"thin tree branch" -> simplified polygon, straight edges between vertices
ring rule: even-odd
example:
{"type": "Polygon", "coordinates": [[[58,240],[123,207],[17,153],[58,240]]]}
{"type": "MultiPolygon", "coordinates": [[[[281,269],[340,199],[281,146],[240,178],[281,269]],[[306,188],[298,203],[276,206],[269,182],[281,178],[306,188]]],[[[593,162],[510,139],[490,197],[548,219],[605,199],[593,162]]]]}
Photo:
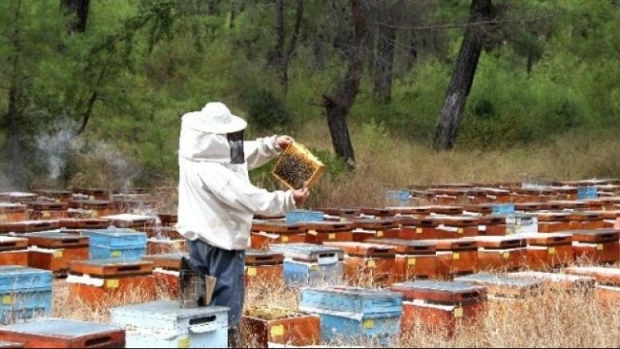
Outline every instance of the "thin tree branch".
{"type": "Polygon", "coordinates": [[[395,24],[379,22],[375,21],[374,24],[391,28],[405,30],[411,30],[415,31],[422,30],[436,30],[445,29],[466,28],[472,26],[482,26],[491,24],[514,23],[520,23],[533,22],[542,20],[550,18],[556,15],[542,15],[540,16],[509,20],[511,19],[499,20],[496,19],[492,20],[478,21],[474,22],[458,24],[432,25],[410,27],[410,26],[395,25],[395,24]]]}

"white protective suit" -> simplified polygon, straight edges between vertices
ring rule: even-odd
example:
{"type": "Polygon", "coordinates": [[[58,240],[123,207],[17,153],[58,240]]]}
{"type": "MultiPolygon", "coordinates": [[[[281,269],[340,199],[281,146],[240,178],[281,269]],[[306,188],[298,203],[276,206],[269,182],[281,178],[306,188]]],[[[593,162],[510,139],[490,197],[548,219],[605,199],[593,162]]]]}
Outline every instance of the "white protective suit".
{"type": "Polygon", "coordinates": [[[189,126],[186,120],[192,116],[192,112],[183,116],[179,144],[179,176],[178,219],[176,227],[179,233],[189,240],[200,239],[210,245],[227,250],[244,250],[248,246],[253,215],[257,214],[267,216],[283,215],[296,208],[292,190],[270,192],[256,187],[250,183],[248,171],[261,166],[278,155],[282,151],[276,143],[276,136],[259,138],[255,141],[243,142],[246,162],[242,164],[230,164],[230,146],[225,135],[201,132],[189,126]]]}

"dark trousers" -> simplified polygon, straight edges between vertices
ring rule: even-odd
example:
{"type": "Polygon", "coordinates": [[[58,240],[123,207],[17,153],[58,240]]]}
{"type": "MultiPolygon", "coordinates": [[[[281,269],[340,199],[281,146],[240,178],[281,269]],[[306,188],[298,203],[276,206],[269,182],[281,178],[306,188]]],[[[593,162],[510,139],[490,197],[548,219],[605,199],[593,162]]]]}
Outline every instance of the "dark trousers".
{"type": "Polygon", "coordinates": [[[200,240],[188,241],[190,245],[190,262],[195,269],[205,275],[209,275],[217,278],[216,285],[213,294],[211,305],[227,307],[230,308],[228,320],[229,324],[229,329],[239,329],[244,301],[245,291],[244,277],[245,257],[245,250],[235,250],[231,251],[218,248],[210,245],[200,240]]]}

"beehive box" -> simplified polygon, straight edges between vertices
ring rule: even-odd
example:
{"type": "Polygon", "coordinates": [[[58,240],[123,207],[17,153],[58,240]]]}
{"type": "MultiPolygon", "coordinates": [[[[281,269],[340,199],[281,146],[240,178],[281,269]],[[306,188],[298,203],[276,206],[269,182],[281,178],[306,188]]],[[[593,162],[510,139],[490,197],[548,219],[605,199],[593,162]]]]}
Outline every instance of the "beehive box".
{"type": "Polygon", "coordinates": [[[150,193],[135,194],[128,194],[124,193],[122,194],[112,194],[111,199],[114,208],[117,212],[136,213],[136,214],[146,209],[152,209],[153,204],[155,203],[154,199],[150,193]]]}
{"type": "Polygon", "coordinates": [[[412,218],[404,220],[401,220],[401,227],[400,231],[399,238],[404,239],[416,240],[437,239],[438,237],[438,231],[437,229],[440,224],[437,220],[427,217],[420,217],[416,218],[412,218]]]}
{"type": "Polygon", "coordinates": [[[430,210],[432,214],[441,215],[453,216],[454,215],[459,215],[463,214],[464,210],[464,206],[452,205],[430,205],[430,210]]]}
{"type": "Polygon", "coordinates": [[[22,324],[14,324],[0,328],[0,339],[8,341],[15,341],[23,344],[25,348],[125,348],[125,330],[119,327],[87,322],[52,318],[48,318],[22,324]]]}
{"type": "Polygon", "coordinates": [[[604,227],[604,220],[603,215],[595,212],[582,212],[574,211],[569,216],[569,228],[577,230],[582,229],[599,229],[604,227]]]}
{"type": "Polygon", "coordinates": [[[187,239],[174,239],[176,240],[167,239],[147,238],[147,254],[163,254],[188,251],[188,247],[186,243],[187,239]]]}
{"type": "Polygon", "coordinates": [[[73,199],[69,201],[69,214],[71,218],[99,218],[101,217],[115,214],[116,212],[113,208],[112,202],[108,200],[82,199],[73,199]]]}
{"type": "Polygon", "coordinates": [[[59,228],[74,229],[80,230],[87,229],[103,229],[108,228],[109,224],[107,220],[94,218],[65,218],[59,220],[59,228]]]}
{"type": "Polygon", "coordinates": [[[326,215],[338,217],[340,221],[345,221],[349,218],[359,218],[361,213],[359,209],[355,208],[336,208],[330,207],[332,208],[322,208],[316,209],[325,213],[326,215]]]}
{"type": "Polygon", "coordinates": [[[300,224],[288,224],[282,221],[274,221],[254,219],[252,223],[252,231],[250,240],[252,249],[268,249],[270,244],[287,243],[302,243],[306,241],[306,232],[300,224]]]}
{"type": "Polygon", "coordinates": [[[248,286],[259,284],[270,285],[277,287],[281,286],[284,280],[283,264],[284,258],[283,254],[279,252],[260,250],[246,250],[245,257],[245,285],[248,286]]]}
{"type": "Polygon", "coordinates": [[[101,218],[107,219],[110,225],[119,228],[129,228],[136,229],[142,231],[146,229],[155,225],[157,217],[138,214],[133,214],[123,213],[125,214],[120,214],[104,216],[101,218]]]}
{"type": "Polygon", "coordinates": [[[456,277],[453,281],[483,286],[487,288],[487,294],[496,298],[518,298],[522,299],[526,297],[536,296],[545,282],[541,279],[511,276],[511,273],[504,274],[476,273],[474,274],[456,277]]]}
{"type": "Polygon", "coordinates": [[[513,236],[482,236],[470,239],[476,241],[478,246],[478,264],[479,270],[491,270],[512,271],[517,270],[527,264],[527,239],[523,237],[513,236]]]}
{"type": "Polygon", "coordinates": [[[5,341],[0,340],[0,348],[24,348],[24,344],[15,342],[5,341]]]}
{"type": "Polygon", "coordinates": [[[110,193],[108,190],[100,188],[74,188],[71,190],[73,194],[84,196],[90,200],[94,200],[109,201],[110,197],[110,193]]]}
{"type": "Polygon", "coordinates": [[[153,274],[158,290],[166,294],[173,299],[178,299],[180,290],[179,285],[179,273],[181,265],[181,259],[184,255],[188,260],[190,256],[186,253],[167,253],[169,254],[148,255],[142,256],[142,260],[153,262],[153,274]]]}
{"type": "Polygon", "coordinates": [[[338,222],[330,222],[326,221],[322,222],[304,223],[300,225],[306,232],[306,243],[321,244],[325,241],[353,241],[353,227],[350,223],[338,222]]]}
{"type": "Polygon", "coordinates": [[[478,236],[478,219],[474,217],[458,216],[445,216],[436,216],[431,218],[435,220],[440,224],[437,228],[437,239],[453,239],[465,237],[478,236]]]}
{"type": "Polygon", "coordinates": [[[57,229],[59,228],[59,220],[27,220],[25,221],[0,223],[0,234],[14,233],[17,234],[50,230],[57,229]]]}
{"type": "Polygon", "coordinates": [[[488,216],[484,217],[478,217],[478,236],[503,236],[507,235],[508,230],[506,222],[507,222],[506,217],[496,216],[488,216]]]}
{"type": "Polygon", "coordinates": [[[73,260],[84,260],[89,258],[89,244],[88,237],[62,233],[61,231],[48,231],[44,232],[29,233],[24,235],[30,245],[28,259],[28,266],[35,268],[49,270],[53,272],[57,275],[63,276],[67,274],[69,269],[69,262],[73,260]]]}
{"type": "Polygon", "coordinates": [[[321,321],[321,336],[324,341],[330,342],[336,340],[358,340],[362,338],[378,339],[381,344],[388,344],[388,337],[395,335],[400,332],[400,322],[402,314],[402,295],[398,293],[382,290],[351,287],[325,287],[323,288],[309,288],[301,290],[299,305],[300,310],[320,315],[321,321]]]}
{"type": "Polygon", "coordinates": [[[438,260],[436,252],[436,245],[430,242],[406,240],[402,239],[372,239],[366,241],[369,243],[386,245],[391,246],[396,250],[394,272],[394,281],[399,282],[416,279],[431,279],[435,277],[437,269],[438,260]]]}
{"type": "Polygon", "coordinates": [[[614,286],[620,286],[620,268],[612,268],[596,266],[592,266],[588,267],[569,267],[564,269],[563,272],[568,274],[575,275],[587,276],[592,277],[596,279],[598,283],[603,284],[614,286]]]}
{"type": "Polygon", "coordinates": [[[146,246],[147,244],[146,233],[136,231],[132,229],[108,228],[110,229],[86,229],[82,231],[82,235],[89,237],[89,255],[91,259],[108,259],[112,258],[128,260],[139,260],[142,255],[146,254],[146,246]]]}
{"type": "Polygon", "coordinates": [[[344,274],[344,253],[342,249],[333,247],[309,244],[278,244],[270,246],[271,250],[283,253],[285,258],[283,267],[284,273],[284,280],[288,286],[299,287],[327,285],[336,285],[342,283],[344,274]]]}
{"type": "Polygon", "coordinates": [[[159,213],[158,216],[161,226],[171,227],[176,225],[176,224],[178,220],[178,215],[175,213],[159,213]]]}
{"type": "Polygon", "coordinates": [[[486,287],[459,282],[425,281],[416,281],[395,284],[391,286],[391,291],[402,293],[404,298],[403,306],[402,329],[403,334],[413,329],[418,325],[431,331],[438,327],[445,330],[448,335],[452,335],[460,321],[472,322],[477,320],[484,307],[487,297],[486,287]]]}
{"type": "Polygon", "coordinates": [[[477,256],[478,247],[476,241],[461,239],[440,239],[436,240],[422,240],[434,244],[438,252],[437,277],[448,278],[456,275],[460,275],[477,272],[478,268],[478,254],[477,256]]]}
{"type": "Polygon", "coordinates": [[[558,267],[564,265],[568,265],[574,262],[574,253],[572,245],[572,235],[563,233],[547,233],[543,234],[537,233],[529,233],[525,234],[516,234],[515,236],[523,237],[527,239],[528,245],[527,250],[528,260],[527,267],[532,270],[541,270],[558,267]]]}
{"type": "Polygon", "coordinates": [[[0,202],[0,223],[11,222],[16,222],[23,221],[28,219],[27,206],[22,204],[8,203],[0,202]]]}
{"type": "Polygon", "coordinates": [[[28,266],[28,240],[22,237],[18,237],[0,236],[0,265],[16,265],[26,267],[28,266]]]}
{"type": "Polygon", "coordinates": [[[245,343],[250,343],[252,347],[260,347],[267,348],[270,343],[288,344],[295,346],[299,346],[318,345],[321,339],[320,324],[320,319],[318,316],[298,311],[271,307],[252,307],[244,310],[244,314],[241,321],[242,331],[245,343]]]}
{"type": "Polygon", "coordinates": [[[43,270],[18,266],[0,266],[0,296],[2,300],[2,304],[0,304],[0,322],[5,325],[49,315],[52,310],[52,289],[53,277],[51,272],[43,270]]]}
{"type": "Polygon", "coordinates": [[[64,203],[60,203],[45,201],[36,200],[27,204],[29,211],[29,219],[35,220],[44,219],[57,219],[68,218],[68,204],[64,203]]]}
{"type": "Polygon", "coordinates": [[[570,213],[566,212],[538,212],[536,214],[538,221],[538,232],[542,232],[546,233],[563,231],[569,229],[569,217],[570,213]]]}
{"type": "Polygon", "coordinates": [[[593,290],[596,284],[596,279],[592,277],[580,275],[574,275],[558,273],[541,272],[533,271],[524,271],[507,274],[513,277],[540,280],[543,282],[546,287],[554,290],[575,292],[573,291],[588,291],[593,290]]]}
{"type": "Polygon", "coordinates": [[[40,189],[41,190],[33,190],[38,195],[40,199],[50,199],[55,202],[64,203],[68,203],[72,198],[73,194],[71,191],[63,190],[40,189]]]}
{"type": "Polygon", "coordinates": [[[126,329],[126,348],[228,348],[228,308],[215,306],[192,308],[179,308],[178,301],[155,301],[146,303],[110,308],[110,322],[115,325],[126,329]]]}
{"type": "Polygon", "coordinates": [[[576,259],[584,258],[594,263],[614,263],[620,260],[620,230],[612,229],[594,229],[592,230],[578,230],[564,231],[563,233],[572,235],[572,244],[576,259]]]}
{"type": "Polygon", "coordinates": [[[0,202],[16,203],[25,204],[37,200],[38,195],[34,193],[22,192],[2,192],[0,195],[0,202]]]}
{"type": "Polygon", "coordinates": [[[272,171],[272,175],[288,188],[293,190],[300,189],[304,187],[311,188],[315,185],[325,169],[325,165],[317,158],[304,146],[298,143],[293,143],[280,155],[272,171]]]}
{"type": "Polygon", "coordinates": [[[324,242],[323,246],[328,246],[340,248],[345,252],[344,265],[344,279],[353,284],[357,284],[362,280],[381,285],[386,285],[392,282],[394,270],[396,250],[390,246],[365,243],[347,242],[324,242]]]}
{"type": "Polygon", "coordinates": [[[96,260],[70,261],[70,270],[67,280],[71,294],[84,303],[90,306],[99,306],[103,304],[117,304],[123,301],[126,296],[132,292],[139,292],[140,299],[151,300],[156,297],[155,281],[152,274],[153,263],[149,261],[96,260]]]}
{"type": "Polygon", "coordinates": [[[388,218],[378,218],[376,219],[356,219],[350,220],[351,224],[354,228],[353,233],[353,241],[362,242],[368,239],[375,238],[398,238],[400,234],[400,227],[397,220],[388,218]]]}

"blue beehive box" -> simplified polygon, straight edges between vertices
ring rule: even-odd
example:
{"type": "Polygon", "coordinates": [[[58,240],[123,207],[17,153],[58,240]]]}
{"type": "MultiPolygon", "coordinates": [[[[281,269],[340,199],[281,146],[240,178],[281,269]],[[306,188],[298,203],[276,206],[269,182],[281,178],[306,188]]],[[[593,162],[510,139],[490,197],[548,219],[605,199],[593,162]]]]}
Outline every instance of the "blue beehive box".
{"type": "Polygon", "coordinates": [[[378,340],[380,344],[387,345],[391,336],[397,335],[400,331],[400,323],[402,315],[402,294],[383,290],[349,287],[327,287],[323,288],[310,288],[301,290],[299,309],[307,312],[319,314],[321,319],[321,335],[323,340],[330,341],[342,339],[351,340],[362,338],[378,340]]]}
{"type": "Polygon", "coordinates": [[[496,204],[492,205],[492,210],[491,214],[497,215],[508,214],[514,214],[515,212],[515,205],[511,203],[507,203],[505,204],[496,204]]]}
{"type": "Polygon", "coordinates": [[[0,295],[2,302],[0,305],[0,323],[5,324],[24,321],[39,316],[45,316],[50,314],[52,310],[52,294],[53,276],[51,271],[12,265],[10,266],[0,266],[0,295]]]}
{"type": "Polygon", "coordinates": [[[282,253],[285,258],[283,268],[285,281],[289,286],[302,287],[324,285],[337,285],[342,283],[344,271],[344,251],[339,248],[327,246],[304,243],[296,243],[292,244],[274,244],[270,246],[271,250],[282,253]]]}
{"type": "Polygon", "coordinates": [[[287,213],[285,217],[285,223],[311,222],[324,221],[324,213],[320,211],[303,210],[293,210],[287,213]]]}
{"type": "Polygon", "coordinates": [[[582,187],[578,188],[578,195],[577,199],[579,200],[590,199],[594,199],[598,197],[597,188],[593,186],[585,186],[587,187],[582,187]]]}
{"type": "Polygon", "coordinates": [[[135,260],[139,260],[142,256],[146,254],[147,241],[147,237],[146,233],[136,231],[132,229],[118,228],[110,228],[106,229],[101,229],[83,230],[82,234],[89,237],[89,249],[90,259],[112,259],[135,260]]]}
{"type": "Polygon", "coordinates": [[[405,190],[391,190],[393,191],[388,191],[387,196],[389,202],[394,205],[399,206],[409,206],[410,198],[410,192],[405,190]]]}

